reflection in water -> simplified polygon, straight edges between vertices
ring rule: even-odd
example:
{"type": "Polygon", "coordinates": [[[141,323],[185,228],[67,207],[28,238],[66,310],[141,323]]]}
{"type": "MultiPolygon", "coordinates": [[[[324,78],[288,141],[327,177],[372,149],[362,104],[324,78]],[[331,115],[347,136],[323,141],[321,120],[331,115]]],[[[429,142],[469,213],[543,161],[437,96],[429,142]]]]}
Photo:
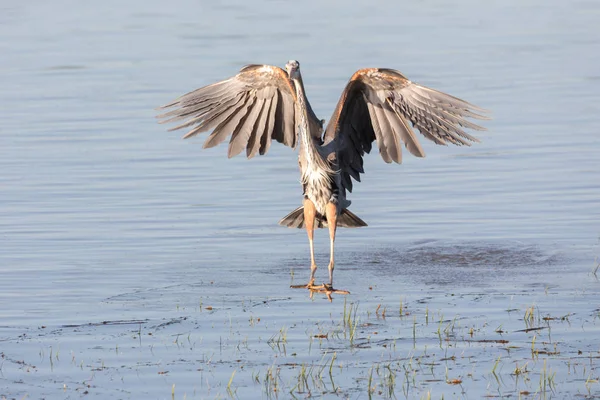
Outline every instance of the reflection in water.
{"type": "Polygon", "coordinates": [[[325,283],[320,285],[309,284],[305,285],[291,285],[290,287],[294,289],[307,289],[309,292],[309,298],[312,299],[314,294],[317,293],[325,294],[331,303],[333,299],[332,294],[338,294],[347,295],[351,293],[346,290],[336,289],[332,285],[325,283]]]}

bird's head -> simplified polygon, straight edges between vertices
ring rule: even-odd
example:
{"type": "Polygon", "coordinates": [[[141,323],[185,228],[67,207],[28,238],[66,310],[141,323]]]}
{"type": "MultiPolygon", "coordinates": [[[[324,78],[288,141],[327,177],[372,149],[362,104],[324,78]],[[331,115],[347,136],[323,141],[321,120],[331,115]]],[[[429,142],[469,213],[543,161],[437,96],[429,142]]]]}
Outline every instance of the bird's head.
{"type": "Polygon", "coordinates": [[[300,65],[298,61],[294,60],[289,60],[291,61],[288,61],[285,67],[287,72],[290,79],[296,79],[300,78],[300,65]]]}

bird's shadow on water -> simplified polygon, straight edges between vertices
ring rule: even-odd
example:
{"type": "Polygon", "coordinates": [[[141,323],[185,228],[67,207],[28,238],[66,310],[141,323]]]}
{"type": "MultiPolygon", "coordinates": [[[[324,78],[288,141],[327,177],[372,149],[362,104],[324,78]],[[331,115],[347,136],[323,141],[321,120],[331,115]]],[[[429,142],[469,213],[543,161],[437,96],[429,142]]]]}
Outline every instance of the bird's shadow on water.
{"type": "MultiPolygon", "coordinates": [[[[518,281],[522,287],[545,287],[553,285],[553,277],[573,261],[566,253],[532,244],[517,242],[492,243],[488,242],[455,242],[429,240],[417,242],[382,246],[337,254],[337,266],[334,277],[335,288],[346,290],[355,295],[362,293],[365,286],[395,284],[401,290],[411,287],[434,287],[438,289],[464,287],[489,288],[504,287],[518,281]]],[[[246,269],[231,271],[208,277],[200,275],[187,277],[186,281],[163,286],[142,289],[104,299],[109,303],[116,302],[136,306],[162,305],[173,301],[190,304],[200,298],[219,304],[221,308],[229,308],[241,299],[276,298],[298,297],[303,290],[289,288],[290,285],[306,284],[310,270],[304,258],[295,257],[283,260],[259,262],[251,272],[246,269]],[[231,278],[230,274],[245,277],[243,282],[231,278]]],[[[325,292],[314,292],[304,289],[307,296],[317,300],[329,300],[325,292]]],[[[321,283],[328,271],[326,265],[317,271],[317,284],[321,283]]],[[[198,274],[203,273],[201,268],[197,268],[198,274]]]]}
{"type": "Polygon", "coordinates": [[[566,255],[554,249],[547,249],[536,245],[523,243],[455,242],[431,240],[415,243],[382,247],[366,251],[354,252],[345,256],[347,265],[343,268],[350,273],[363,272],[382,279],[397,278],[403,281],[420,285],[441,287],[448,286],[476,286],[481,287],[494,286],[501,282],[510,281],[542,272],[546,274],[560,269],[570,262],[566,255]]]}
{"type": "MultiPolygon", "coordinates": [[[[514,241],[493,242],[487,241],[460,241],[424,240],[419,242],[391,244],[351,251],[337,251],[334,284],[359,296],[365,287],[378,286],[382,288],[393,283],[398,290],[405,290],[409,287],[414,288],[435,288],[442,291],[457,288],[502,288],[506,290],[513,282],[519,282],[520,287],[552,287],[556,282],[556,276],[575,260],[575,256],[559,249],[541,246],[537,244],[514,241]]],[[[275,275],[281,278],[285,273],[290,275],[290,285],[306,283],[309,273],[309,269],[306,258],[298,257],[281,260],[275,265],[266,265],[258,270],[258,275],[275,275]]],[[[318,256],[317,282],[325,276],[327,269],[326,259],[318,256]]],[[[327,297],[318,295],[312,298],[327,300],[327,297]]],[[[292,290],[291,295],[295,297],[296,290],[292,290]]]]}

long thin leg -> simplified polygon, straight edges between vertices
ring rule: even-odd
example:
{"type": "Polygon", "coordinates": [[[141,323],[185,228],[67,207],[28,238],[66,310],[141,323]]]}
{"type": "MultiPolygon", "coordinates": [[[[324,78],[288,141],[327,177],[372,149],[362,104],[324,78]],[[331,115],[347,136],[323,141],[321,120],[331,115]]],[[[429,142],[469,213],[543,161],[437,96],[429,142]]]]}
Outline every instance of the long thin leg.
{"type": "Polygon", "coordinates": [[[314,277],[317,267],[314,258],[314,248],[313,244],[314,230],[314,226],[316,214],[316,208],[310,200],[306,199],[304,202],[304,212],[305,224],[309,240],[311,255],[311,274],[309,283],[306,286],[302,285],[293,285],[292,288],[305,288],[309,289],[311,299],[314,292],[326,294],[327,298],[332,302],[332,294],[351,294],[347,291],[333,288],[334,254],[334,245],[338,214],[337,205],[333,203],[329,203],[326,207],[326,214],[330,237],[330,250],[329,277],[329,284],[325,284],[314,286],[314,277]]]}
{"type": "Polygon", "coordinates": [[[314,254],[314,246],[313,242],[314,234],[314,227],[316,212],[316,208],[313,202],[308,199],[304,199],[304,216],[305,224],[309,241],[310,252],[311,260],[311,272],[309,281],[308,286],[314,285],[315,275],[317,268],[315,261],[314,254]]]}
{"type": "Polygon", "coordinates": [[[333,203],[328,203],[326,207],[326,214],[330,237],[330,260],[328,268],[329,272],[329,285],[333,285],[334,258],[334,247],[335,237],[337,225],[337,218],[338,214],[337,209],[337,205],[333,203]]]}

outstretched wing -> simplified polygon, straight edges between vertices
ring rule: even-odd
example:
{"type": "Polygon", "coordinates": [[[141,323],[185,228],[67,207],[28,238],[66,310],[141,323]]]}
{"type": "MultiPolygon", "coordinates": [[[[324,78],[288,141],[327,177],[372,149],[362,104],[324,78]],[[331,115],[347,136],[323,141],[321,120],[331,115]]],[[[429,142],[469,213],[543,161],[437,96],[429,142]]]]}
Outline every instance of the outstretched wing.
{"type": "MultiPolygon", "coordinates": [[[[296,147],[296,113],[295,108],[296,96],[293,84],[285,71],[278,67],[266,65],[249,65],[242,68],[238,74],[228,79],[198,89],[184,95],[159,109],[171,109],[156,117],[163,119],[160,123],[185,121],[170,130],[192,127],[183,138],[188,138],[203,132],[213,130],[204,143],[204,148],[214,147],[231,135],[228,152],[230,158],[238,154],[244,149],[248,158],[252,158],[258,152],[262,155],[268,151],[272,139],[291,147],[296,147]]],[[[311,131],[320,136],[322,131],[321,124],[309,107],[309,117],[311,125],[311,131]]]]}
{"type": "Polygon", "coordinates": [[[478,142],[478,139],[466,133],[461,127],[482,131],[486,129],[467,120],[466,118],[489,119],[481,114],[486,111],[463,100],[412,82],[399,72],[391,69],[368,68],[357,71],[351,78],[342,94],[325,132],[324,141],[326,145],[332,142],[335,151],[337,167],[340,171],[342,184],[347,191],[352,191],[352,182],[351,177],[360,182],[360,173],[364,173],[363,164],[363,155],[371,151],[373,141],[377,142],[381,156],[388,163],[401,163],[402,157],[401,146],[402,142],[410,153],[423,158],[425,154],[410,124],[428,139],[440,144],[470,145],[470,142],[478,142]]]}

